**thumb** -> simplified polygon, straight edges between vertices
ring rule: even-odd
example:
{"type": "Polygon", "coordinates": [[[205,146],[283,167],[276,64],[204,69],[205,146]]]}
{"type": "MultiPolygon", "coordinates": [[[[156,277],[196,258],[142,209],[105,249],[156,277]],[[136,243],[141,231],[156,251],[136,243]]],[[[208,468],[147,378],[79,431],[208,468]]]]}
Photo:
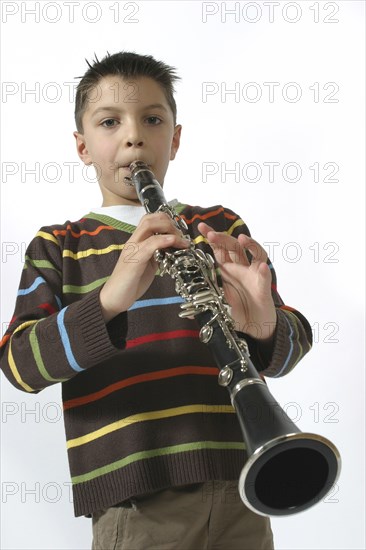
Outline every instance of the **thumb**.
{"type": "Polygon", "coordinates": [[[263,262],[259,265],[258,270],[258,286],[259,290],[262,294],[267,296],[271,296],[271,289],[272,277],[270,269],[267,263],[263,262]]]}

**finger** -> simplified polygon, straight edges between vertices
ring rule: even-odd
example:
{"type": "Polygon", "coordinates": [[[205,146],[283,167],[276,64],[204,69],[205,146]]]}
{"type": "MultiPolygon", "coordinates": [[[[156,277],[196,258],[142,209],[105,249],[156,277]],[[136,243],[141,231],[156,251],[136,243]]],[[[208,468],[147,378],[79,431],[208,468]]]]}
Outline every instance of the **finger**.
{"type": "Polygon", "coordinates": [[[272,296],[271,289],[272,277],[270,269],[267,263],[263,262],[259,264],[258,273],[258,289],[263,295],[272,296]]]}
{"type": "Polygon", "coordinates": [[[215,239],[217,232],[214,231],[212,227],[207,224],[201,221],[198,225],[198,229],[202,235],[206,238],[208,243],[211,247],[214,253],[216,260],[220,266],[227,261],[231,261],[229,255],[225,253],[226,251],[221,249],[217,246],[217,242],[215,242],[215,239]]]}
{"type": "Polygon", "coordinates": [[[221,264],[228,262],[238,263],[249,266],[249,262],[245,252],[237,239],[226,233],[214,231],[209,225],[202,222],[198,226],[198,228],[202,234],[206,237],[215,254],[217,261],[221,264]]]}
{"type": "Polygon", "coordinates": [[[254,271],[244,270],[242,266],[235,264],[226,264],[220,268],[222,278],[224,282],[231,281],[236,288],[246,289],[247,292],[251,293],[255,293],[264,298],[268,299],[272,296],[271,291],[272,275],[269,266],[263,262],[258,264],[258,268],[254,271]]]}
{"type": "Polygon", "coordinates": [[[175,248],[180,249],[189,248],[190,244],[189,240],[185,238],[180,235],[174,234],[154,234],[147,239],[144,243],[148,251],[153,253],[156,250],[170,248],[175,248]]]}
{"type": "Polygon", "coordinates": [[[246,252],[237,240],[229,236],[225,236],[220,239],[219,245],[224,249],[226,253],[226,257],[229,257],[231,262],[240,265],[248,267],[250,264],[246,252]]]}
{"type": "Polygon", "coordinates": [[[134,233],[134,237],[136,241],[142,241],[151,236],[157,234],[174,234],[178,236],[182,236],[182,233],[179,228],[175,225],[173,221],[166,213],[161,212],[159,213],[147,214],[143,216],[134,233]]]}
{"type": "Polygon", "coordinates": [[[180,249],[188,248],[190,244],[188,240],[179,235],[173,234],[154,234],[142,241],[136,241],[131,238],[125,245],[122,251],[121,258],[122,263],[140,263],[141,273],[144,269],[144,265],[153,258],[156,250],[163,250],[167,248],[180,249]]]}
{"type": "Polygon", "coordinates": [[[153,251],[161,249],[170,248],[175,248],[184,249],[190,247],[190,240],[184,237],[180,234],[154,234],[145,241],[149,249],[153,249],[153,251]]]}
{"type": "Polygon", "coordinates": [[[267,262],[268,257],[266,252],[264,248],[256,241],[250,237],[242,234],[238,236],[238,240],[241,246],[249,251],[252,257],[252,263],[256,263],[267,262]]]}
{"type": "Polygon", "coordinates": [[[198,225],[198,229],[203,236],[207,237],[207,233],[210,231],[213,231],[213,228],[204,222],[200,222],[198,225]]]}

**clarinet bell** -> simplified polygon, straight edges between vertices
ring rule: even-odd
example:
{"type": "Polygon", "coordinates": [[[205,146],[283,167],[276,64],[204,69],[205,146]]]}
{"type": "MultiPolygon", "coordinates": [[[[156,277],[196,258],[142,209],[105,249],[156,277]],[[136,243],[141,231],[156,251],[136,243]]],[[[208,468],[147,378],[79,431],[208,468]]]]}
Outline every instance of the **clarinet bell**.
{"type": "Polygon", "coordinates": [[[286,516],[306,510],[320,501],[328,494],[336,482],[340,473],[341,461],[339,452],[333,443],[319,435],[301,432],[273,398],[266,386],[255,384],[246,387],[234,397],[234,406],[238,415],[248,453],[248,459],[242,470],[239,481],[239,493],[245,505],[258,514],[268,516],[286,516]]]}

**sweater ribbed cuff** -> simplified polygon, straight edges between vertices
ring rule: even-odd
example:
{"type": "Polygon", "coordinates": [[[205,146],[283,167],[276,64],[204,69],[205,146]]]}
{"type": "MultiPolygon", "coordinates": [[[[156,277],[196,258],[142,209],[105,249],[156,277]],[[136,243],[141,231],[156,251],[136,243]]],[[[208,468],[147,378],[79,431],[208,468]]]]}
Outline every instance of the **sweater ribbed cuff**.
{"type": "Polygon", "coordinates": [[[283,367],[284,360],[288,355],[290,342],[289,341],[289,327],[286,321],[284,312],[280,309],[276,309],[276,313],[277,319],[275,331],[273,336],[274,338],[274,344],[272,356],[269,366],[262,372],[263,375],[269,377],[277,375],[283,367]]]}
{"type": "Polygon", "coordinates": [[[244,338],[247,342],[250,354],[250,357],[257,371],[261,372],[267,368],[270,364],[273,353],[274,348],[275,336],[275,332],[272,337],[264,341],[259,340],[254,338],[249,335],[242,333],[238,333],[238,336],[244,338]]]}
{"type": "MultiPolygon", "coordinates": [[[[77,351],[78,360],[83,368],[88,368],[105,361],[121,352],[125,345],[125,339],[127,331],[127,312],[121,313],[106,325],[103,316],[99,298],[101,287],[93,291],[82,300],[75,304],[76,311],[73,312],[73,320],[76,326],[77,336],[76,341],[81,343],[77,351]]],[[[73,308],[74,304],[68,307],[73,308]]]]}

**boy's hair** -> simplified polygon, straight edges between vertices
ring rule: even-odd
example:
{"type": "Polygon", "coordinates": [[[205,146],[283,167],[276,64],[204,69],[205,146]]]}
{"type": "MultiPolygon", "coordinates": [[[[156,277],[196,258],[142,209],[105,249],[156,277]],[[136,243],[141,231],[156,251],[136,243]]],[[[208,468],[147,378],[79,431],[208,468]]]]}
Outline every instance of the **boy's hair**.
{"type": "Polygon", "coordinates": [[[89,68],[82,77],[77,87],[75,103],[75,121],[78,132],[83,133],[83,129],[82,118],[87,108],[91,92],[102,78],[112,75],[118,76],[124,79],[128,78],[149,77],[159,84],[163,90],[173,114],[174,124],[176,124],[177,109],[175,100],[173,95],[175,91],[174,83],[181,78],[176,75],[175,68],[155,59],[149,55],[141,55],[131,52],[119,52],[112,55],[108,53],[100,62],[96,55],[92,65],[86,60],[89,68]]]}

